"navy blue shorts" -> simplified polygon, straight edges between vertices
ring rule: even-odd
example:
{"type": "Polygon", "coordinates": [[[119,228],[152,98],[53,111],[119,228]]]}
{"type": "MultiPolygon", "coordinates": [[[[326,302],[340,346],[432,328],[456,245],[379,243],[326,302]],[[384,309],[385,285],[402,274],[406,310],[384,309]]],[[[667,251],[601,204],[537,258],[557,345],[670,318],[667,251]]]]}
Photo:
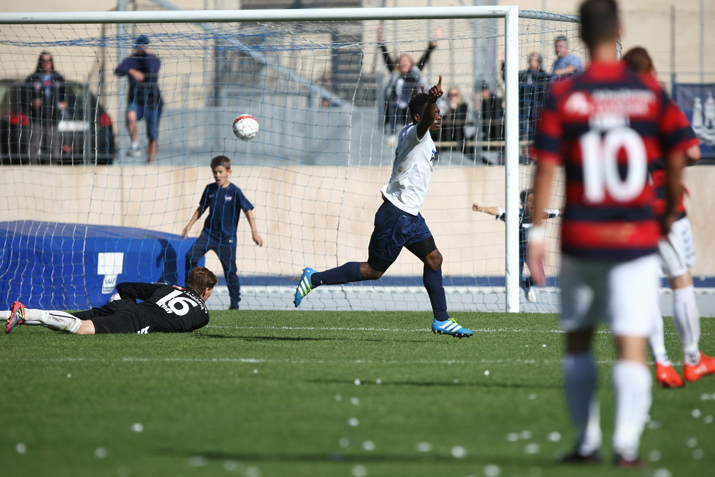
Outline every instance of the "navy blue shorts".
{"type": "MultiPolygon", "coordinates": [[[[424,241],[433,236],[421,214],[414,216],[402,211],[386,199],[375,215],[374,228],[369,245],[369,255],[368,262],[373,269],[383,272],[397,259],[403,247],[407,247],[424,241]]],[[[433,240],[431,250],[426,250],[425,256],[435,249],[433,240]]]]}
{"type": "Polygon", "coordinates": [[[146,105],[135,103],[130,103],[128,106],[127,111],[135,111],[138,121],[144,119],[146,123],[147,136],[151,140],[157,140],[158,136],[158,127],[162,109],[160,106],[153,105],[146,105]]]}

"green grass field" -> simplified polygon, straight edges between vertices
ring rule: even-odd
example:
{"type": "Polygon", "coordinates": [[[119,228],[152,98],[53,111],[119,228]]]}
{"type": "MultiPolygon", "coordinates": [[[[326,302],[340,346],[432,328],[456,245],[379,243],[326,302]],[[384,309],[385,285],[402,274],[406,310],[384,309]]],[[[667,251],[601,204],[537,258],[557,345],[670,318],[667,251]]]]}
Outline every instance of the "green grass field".
{"type": "MultiPolygon", "coordinates": [[[[653,458],[648,471],[619,471],[610,466],[610,443],[613,426],[613,395],[609,381],[614,352],[608,333],[597,335],[606,462],[589,468],[558,465],[553,456],[572,447],[574,438],[565,410],[560,371],[561,339],[554,315],[457,313],[455,319],[476,331],[474,338],[459,340],[427,332],[432,317],[428,312],[213,312],[210,326],[191,334],[74,336],[22,325],[0,340],[0,399],[0,476],[202,476],[206,475],[285,476],[495,476],[712,475],[715,458],[715,377],[706,378],[677,391],[655,388],[651,422],[643,435],[642,455],[653,458]]],[[[714,351],[715,320],[703,319],[702,349],[714,351]]],[[[680,362],[679,341],[669,318],[666,322],[666,342],[673,358],[680,362]]]]}

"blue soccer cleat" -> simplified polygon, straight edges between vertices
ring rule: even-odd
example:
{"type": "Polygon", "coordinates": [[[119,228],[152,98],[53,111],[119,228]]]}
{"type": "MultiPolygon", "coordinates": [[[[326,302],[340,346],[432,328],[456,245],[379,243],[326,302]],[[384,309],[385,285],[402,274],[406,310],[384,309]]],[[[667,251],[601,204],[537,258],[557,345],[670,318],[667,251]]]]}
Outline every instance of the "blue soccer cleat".
{"type": "Polygon", "coordinates": [[[432,325],[432,329],[433,333],[438,334],[444,334],[459,338],[467,337],[471,337],[473,334],[473,332],[459,325],[454,319],[450,318],[450,319],[443,321],[434,320],[432,325]]]}
{"type": "Polygon", "coordinates": [[[309,292],[315,288],[312,284],[311,280],[311,276],[317,271],[313,269],[308,267],[303,270],[301,278],[296,290],[295,294],[294,303],[296,308],[301,304],[302,300],[309,292]]]}

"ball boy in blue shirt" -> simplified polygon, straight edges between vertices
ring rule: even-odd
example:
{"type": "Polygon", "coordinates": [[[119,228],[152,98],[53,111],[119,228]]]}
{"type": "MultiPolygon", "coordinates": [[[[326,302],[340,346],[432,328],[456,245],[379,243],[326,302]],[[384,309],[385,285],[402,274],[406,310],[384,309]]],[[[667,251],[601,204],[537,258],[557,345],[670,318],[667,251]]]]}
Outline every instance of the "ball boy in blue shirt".
{"type": "Polygon", "coordinates": [[[211,167],[214,179],[214,183],[207,185],[202,194],[199,205],[187,225],[182,232],[184,239],[188,238],[188,233],[193,225],[208,208],[209,214],[205,221],[203,230],[200,236],[186,255],[186,270],[190,270],[198,265],[199,260],[210,250],[216,253],[223,267],[231,301],[229,309],[238,309],[238,304],[240,300],[240,283],[238,278],[236,264],[237,230],[241,210],[243,210],[251,228],[253,241],[259,246],[263,246],[263,241],[257,232],[253,212],[254,207],[248,200],[240,189],[229,181],[231,173],[231,160],[224,156],[216,156],[211,161],[211,167]]]}

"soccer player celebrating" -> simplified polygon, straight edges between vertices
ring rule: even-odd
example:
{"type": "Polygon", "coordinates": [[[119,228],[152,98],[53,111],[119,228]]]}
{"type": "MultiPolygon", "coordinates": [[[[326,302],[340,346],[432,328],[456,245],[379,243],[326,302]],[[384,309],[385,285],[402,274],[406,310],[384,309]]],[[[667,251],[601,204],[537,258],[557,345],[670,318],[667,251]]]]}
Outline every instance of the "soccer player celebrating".
{"type": "Polygon", "coordinates": [[[409,101],[409,109],[413,122],[403,128],[399,135],[395,158],[389,183],[380,190],[384,201],[375,216],[375,226],[369,244],[367,262],[349,262],[339,267],[322,272],[318,272],[311,268],[305,268],[295,294],[294,304],[297,308],[303,299],[310,291],[319,286],[379,279],[397,258],[404,246],[424,263],[423,279],[434,313],[433,332],[461,338],[472,336],[473,332],[462,327],[448,316],[441,269],[443,258],[425,221],[419,212],[428,191],[436,151],[429,130],[438,131],[442,122],[436,100],[443,95],[440,75],[438,84],[431,87],[427,95],[423,90],[409,101]]]}
{"type": "Polygon", "coordinates": [[[647,338],[652,331],[657,310],[659,261],[656,253],[661,230],[667,232],[677,217],[674,206],[681,191],[681,174],[684,163],[685,136],[678,122],[678,110],[653,77],[638,74],[617,60],[617,40],[620,34],[617,6],[614,0],[588,0],[580,6],[581,36],[590,53],[592,63],[582,74],[554,84],[542,112],[534,147],[538,163],[534,180],[534,224],[529,235],[529,266],[536,284],[544,284],[544,210],[549,198],[556,167],[563,164],[566,177],[566,198],[561,230],[561,326],[565,330],[566,346],[563,364],[566,398],[579,439],[575,451],[562,460],[582,463],[599,461],[602,437],[596,393],[597,369],[590,349],[597,320],[606,319],[613,333],[618,355],[612,372],[616,398],[616,421],[613,441],[615,464],[625,468],[641,466],[639,444],[650,406],[652,378],[646,363],[647,338]],[[659,219],[652,207],[656,191],[648,179],[648,167],[660,159],[664,160],[666,207],[659,219]]]}
{"type": "Polygon", "coordinates": [[[98,308],[74,313],[33,309],[27,309],[19,302],[15,302],[9,312],[0,312],[0,318],[8,321],[4,332],[9,333],[19,324],[43,326],[53,330],[79,334],[132,333],[145,334],[153,332],[189,332],[203,327],[209,323],[209,314],[205,304],[217,282],[216,276],[209,269],[197,267],[190,271],[185,288],[163,284],[131,283],[121,283],[116,286],[120,299],[98,308]],[[136,299],[143,300],[138,305],[136,299]]]}
{"type": "MultiPolygon", "coordinates": [[[[700,326],[700,317],[696,301],[692,275],[690,270],[695,260],[692,232],[681,194],[676,207],[678,219],[673,225],[668,235],[660,240],[658,249],[665,274],[669,277],[670,285],[673,290],[673,302],[674,321],[682,344],[684,357],[684,375],[686,380],[693,382],[708,374],[715,373],[715,358],[708,357],[699,350],[700,326]]],[[[684,383],[670,362],[665,348],[663,323],[659,309],[656,321],[656,328],[649,338],[649,343],[656,362],[656,377],[659,384],[665,388],[682,387],[684,383]]],[[[656,77],[656,71],[651,58],[647,51],[641,47],[634,47],[623,56],[623,60],[636,71],[656,77]]],[[[651,167],[651,176],[654,184],[657,188],[657,196],[654,206],[657,214],[661,214],[665,207],[664,193],[665,179],[665,167],[660,159],[651,167]]],[[[688,136],[686,155],[689,166],[700,159],[699,141],[692,130],[686,117],[681,109],[679,117],[683,130],[688,136]]]]}

